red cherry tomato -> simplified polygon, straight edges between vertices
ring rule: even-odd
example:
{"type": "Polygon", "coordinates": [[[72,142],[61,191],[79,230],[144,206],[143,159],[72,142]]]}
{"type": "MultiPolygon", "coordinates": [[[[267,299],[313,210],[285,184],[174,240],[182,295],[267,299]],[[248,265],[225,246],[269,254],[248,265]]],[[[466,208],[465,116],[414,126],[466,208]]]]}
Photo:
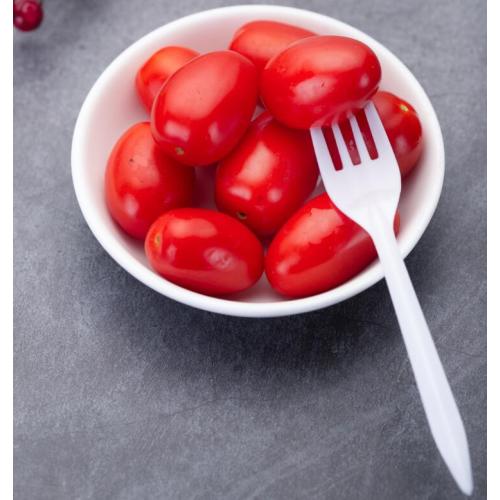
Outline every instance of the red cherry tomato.
{"type": "Polygon", "coordinates": [[[164,85],[154,102],[152,113],[152,130],[155,140],[170,156],[187,165],[209,165],[225,157],[241,138],[250,123],[257,101],[257,74],[255,66],[246,58],[232,51],[220,51],[204,54],[189,62],[175,73],[164,85]]]}
{"type": "Polygon", "coordinates": [[[292,43],[300,39],[315,35],[314,32],[291,25],[274,21],[252,21],[240,27],[235,34],[230,44],[229,48],[243,55],[253,62],[260,72],[271,58],[286,48],[292,43]]]}
{"type": "Polygon", "coordinates": [[[311,140],[308,132],[286,128],[273,119],[269,112],[264,112],[254,121],[241,142],[220,164],[217,170],[215,186],[215,199],[219,209],[238,218],[260,236],[269,236],[275,233],[287,219],[305,200],[312,193],[317,181],[318,169],[311,140]]]}
{"type": "MultiPolygon", "coordinates": [[[[370,237],[362,228],[337,209],[326,193],[313,199],[300,209],[296,213],[280,230],[270,245],[266,258],[266,273],[269,281],[275,290],[284,295],[291,297],[300,297],[312,295],[331,289],[345,282],[360,272],[376,258],[376,250],[370,237]]],[[[395,231],[399,229],[399,215],[395,220],[395,231]]]]}
{"type": "Polygon", "coordinates": [[[417,163],[422,153],[423,148],[422,127],[417,113],[413,107],[407,102],[393,94],[383,91],[379,91],[372,98],[377,109],[393,149],[398,162],[402,177],[407,176],[417,163]]]}
{"type": "Polygon", "coordinates": [[[360,107],[376,92],[381,76],[381,69],[378,59],[372,50],[361,42],[350,38],[338,36],[316,36],[297,41],[270,60],[261,74],[260,89],[262,99],[266,107],[279,121],[293,128],[309,129],[310,127],[328,125],[345,117],[347,112],[360,107]]]}
{"type": "Polygon", "coordinates": [[[123,134],[114,147],[108,160],[105,178],[105,195],[108,208],[112,217],[128,234],[136,238],[143,239],[152,223],[163,213],[171,208],[189,205],[192,200],[194,188],[194,170],[179,164],[162,152],[153,140],[148,122],[142,122],[131,127],[123,134]]]}
{"type": "Polygon", "coordinates": [[[241,223],[229,216],[213,210],[186,208],[172,210],[160,217],[151,227],[145,242],[145,250],[151,266],[166,279],[186,288],[209,295],[221,295],[241,291],[250,287],[259,279],[263,271],[263,248],[258,239],[241,223]]]}
{"type": "Polygon", "coordinates": [[[188,48],[176,46],[167,46],[154,53],[143,65],[137,73],[135,82],[137,92],[146,110],[150,113],[154,99],[165,82],[180,68],[189,61],[199,55],[199,53],[188,48]]]}

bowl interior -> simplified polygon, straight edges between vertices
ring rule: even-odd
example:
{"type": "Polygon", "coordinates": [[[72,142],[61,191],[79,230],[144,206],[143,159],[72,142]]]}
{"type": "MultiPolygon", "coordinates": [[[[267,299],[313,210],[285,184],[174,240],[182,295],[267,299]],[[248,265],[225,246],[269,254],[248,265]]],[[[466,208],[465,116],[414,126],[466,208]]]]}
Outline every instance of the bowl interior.
{"type": "MultiPolygon", "coordinates": [[[[251,290],[222,299],[208,297],[183,289],[159,277],[150,269],[141,244],[125,235],[111,219],[105,206],[103,180],[107,158],[116,140],[133,123],[149,119],[135,95],[134,79],[137,69],[153,52],[165,45],[185,45],[202,52],[226,48],[235,30],[244,23],[254,19],[272,19],[298,25],[321,34],[337,34],[353,37],[365,42],[378,54],[383,70],[381,88],[395,93],[413,104],[420,116],[423,125],[425,146],[423,156],[418,167],[404,184],[400,205],[401,216],[400,247],[405,256],[417,242],[432,216],[441,191],[444,169],[444,158],[441,132],[432,105],[416,79],[396,57],[381,45],[360,31],[329,17],[298,9],[272,6],[241,6],[216,9],[195,14],[170,23],[145,36],[118,56],[103,73],[89,93],[78,118],[73,141],[72,164],[75,188],[82,211],[93,233],[112,257],[139,280],[167,296],[194,306],[221,313],[248,316],[273,316],[308,311],[338,302],[367,288],[382,277],[380,265],[375,263],[345,284],[333,290],[311,297],[290,301],[274,293],[264,276],[251,290]]],[[[201,205],[212,206],[211,169],[197,169],[199,197],[201,205]]],[[[323,191],[320,185],[316,192],[323,191]]]]}

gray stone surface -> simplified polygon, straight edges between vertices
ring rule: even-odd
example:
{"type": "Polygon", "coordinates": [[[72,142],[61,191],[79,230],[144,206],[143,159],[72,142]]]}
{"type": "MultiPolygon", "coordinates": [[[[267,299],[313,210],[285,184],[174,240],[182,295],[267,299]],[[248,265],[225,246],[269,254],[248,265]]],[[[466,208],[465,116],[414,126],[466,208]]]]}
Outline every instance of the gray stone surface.
{"type": "MultiPolygon", "coordinates": [[[[17,499],[313,499],[456,499],[461,497],[438,454],[428,430],[385,286],[381,283],[347,302],[313,314],[270,320],[235,319],[201,312],[165,299],[133,279],[107,256],[89,231],[78,209],[70,177],[70,142],[75,119],[87,91],[103,69],[126,46],[160,24],[183,15],[228,2],[209,1],[53,0],[45,2],[46,18],[41,30],[28,34],[15,33],[15,286],[15,495],[17,499]]],[[[443,127],[447,158],[447,171],[441,203],[426,233],[407,261],[464,419],[469,438],[476,485],[474,499],[486,497],[486,254],[485,1],[311,0],[307,3],[281,1],[335,16],[368,32],[394,51],[413,71],[430,94],[443,127]]]]}

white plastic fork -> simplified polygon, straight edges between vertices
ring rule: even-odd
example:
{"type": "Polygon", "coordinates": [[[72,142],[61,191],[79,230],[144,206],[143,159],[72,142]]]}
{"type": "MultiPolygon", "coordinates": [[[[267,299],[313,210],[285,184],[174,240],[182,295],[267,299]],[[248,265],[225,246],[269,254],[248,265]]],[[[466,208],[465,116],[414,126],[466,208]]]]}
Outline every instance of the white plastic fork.
{"type": "Polygon", "coordinates": [[[423,313],[399,249],[393,228],[393,222],[401,191],[401,179],[397,161],[386,133],[373,103],[369,101],[364,110],[378,155],[375,160],[370,157],[356,118],[352,115],[349,120],[361,163],[354,166],[339,126],[333,125],[332,130],[342,164],[342,170],[335,170],[322,129],[318,127],[312,128],[310,132],[325,189],[332,201],[342,212],[361,226],[369,233],[376,247],[392,300],[430,428],[438,449],[455,480],[464,494],[471,495],[473,488],[473,482],[468,445],[463,423],[423,313]]]}

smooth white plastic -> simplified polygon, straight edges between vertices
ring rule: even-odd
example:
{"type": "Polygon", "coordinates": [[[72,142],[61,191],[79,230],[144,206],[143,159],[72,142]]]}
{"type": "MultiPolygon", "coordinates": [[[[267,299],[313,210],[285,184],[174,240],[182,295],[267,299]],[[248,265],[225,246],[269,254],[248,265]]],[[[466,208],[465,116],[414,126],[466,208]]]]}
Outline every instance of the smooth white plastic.
{"type": "MultiPolygon", "coordinates": [[[[401,227],[398,242],[402,255],[406,256],[416,244],[427,226],[435,210],[441,192],[444,172],[444,152],[441,131],[433,108],[425,92],[412,74],[401,61],[382,45],[364,33],[335,19],[305,10],[286,7],[262,5],[243,5],[204,11],[169,23],[148,34],[130,46],[107,67],[91,89],[82,106],[74,131],[71,160],[74,187],[81,210],[91,230],[103,247],[117,263],[147,286],[168,297],[197,308],[233,316],[264,317],[288,315],[321,309],[354,296],[379,281],[383,275],[381,266],[377,261],[351,280],[332,290],[303,299],[289,300],[273,292],[265,277],[254,287],[246,292],[222,299],[203,295],[185,289],[167,281],[155,273],[149,266],[141,244],[125,235],[111,219],[105,205],[103,183],[107,158],[116,140],[133,123],[149,119],[135,95],[134,80],[136,71],[153,52],[165,45],[186,45],[202,53],[227,47],[235,30],[244,23],[256,19],[272,19],[300,26],[321,34],[335,34],[353,37],[369,45],[379,57],[383,72],[381,88],[393,92],[412,103],[418,112],[423,126],[425,146],[422,158],[416,170],[405,183],[400,201],[401,227]]],[[[198,169],[199,182],[206,205],[210,205],[213,187],[210,183],[209,170],[198,169]]]]}
{"type": "Polygon", "coordinates": [[[366,115],[378,154],[378,158],[371,160],[356,119],[350,118],[351,127],[361,163],[354,166],[338,125],[332,128],[343,166],[342,170],[335,170],[321,128],[311,128],[311,135],[323,182],[328,195],[339,209],[365,229],[374,241],[393,303],[430,428],[437,446],[452,475],[463,492],[468,495],[472,494],[473,482],[469,451],[464,426],[425,318],[413,287],[394,234],[393,223],[401,191],[401,179],[397,161],[374,104],[370,102],[365,109],[366,115]]]}

